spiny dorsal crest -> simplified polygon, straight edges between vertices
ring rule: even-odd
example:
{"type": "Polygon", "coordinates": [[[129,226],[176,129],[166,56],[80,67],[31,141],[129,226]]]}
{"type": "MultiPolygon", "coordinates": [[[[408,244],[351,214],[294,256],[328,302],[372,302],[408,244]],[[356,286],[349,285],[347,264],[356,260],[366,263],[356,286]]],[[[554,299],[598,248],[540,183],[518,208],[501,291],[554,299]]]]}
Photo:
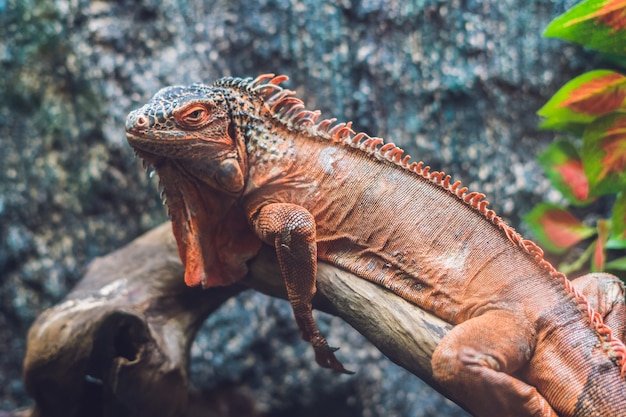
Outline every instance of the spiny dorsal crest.
{"type": "Polygon", "coordinates": [[[467,187],[462,186],[460,181],[452,182],[450,175],[436,171],[431,172],[429,166],[425,166],[423,162],[410,162],[411,157],[404,154],[404,150],[391,143],[385,143],[381,138],[371,137],[364,133],[357,133],[352,130],[352,123],[337,123],[337,119],[333,118],[316,121],[322,113],[318,110],[311,111],[305,108],[303,101],[294,96],[295,92],[279,86],[289,78],[285,75],[263,74],[256,78],[244,78],[226,77],[215,82],[213,86],[232,88],[259,97],[265,104],[274,118],[290,128],[300,130],[314,137],[322,138],[335,142],[341,142],[349,146],[360,150],[379,160],[394,164],[414,173],[447,191],[477,211],[502,231],[511,243],[525,251],[553,278],[562,282],[566,291],[572,295],[580,307],[586,314],[610,358],[618,364],[622,377],[626,374],[626,346],[614,336],[611,329],[604,324],[602,316],[593,310],[587,299],[576,290],[564,274],[558,271],[545,259],[542,249],[533,242],[525,239],[517,232],[503,221],[493,210],[489,209],[483,193],[469,192],[467,187]]]}

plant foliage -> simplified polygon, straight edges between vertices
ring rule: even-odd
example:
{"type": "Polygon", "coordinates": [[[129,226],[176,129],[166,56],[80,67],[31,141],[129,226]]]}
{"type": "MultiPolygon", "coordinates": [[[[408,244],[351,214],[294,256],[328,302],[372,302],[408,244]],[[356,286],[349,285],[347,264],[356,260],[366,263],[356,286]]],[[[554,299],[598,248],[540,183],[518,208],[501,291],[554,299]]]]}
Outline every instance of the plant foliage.
{"type": "MultiPolygon", "coordinates": [[[[613,70],[599,69],[582,74],[565,84],[537,113],[543,118],[540,128],[564,132],[567,136],[556,140],[537,158],[552,184],[563,196],[569,206],[585,207],[599,200],[612,202],[612,211],[609,217],[595,220],[594,224],[586,224],[577,218],[570,207],[547,203],[539,204],[524,217],[540,244],[553,253],[563,254],[575,247],[584,249],[574,261],[559,266],[566,273],[587,267],[593,271],[626,271],[626,178],[626,76],[613,70]]],[[[554,19],[546,29],[544,36],[564,39],[604,53],[626,57],[626,0],[586,0],[554,19]]]]}

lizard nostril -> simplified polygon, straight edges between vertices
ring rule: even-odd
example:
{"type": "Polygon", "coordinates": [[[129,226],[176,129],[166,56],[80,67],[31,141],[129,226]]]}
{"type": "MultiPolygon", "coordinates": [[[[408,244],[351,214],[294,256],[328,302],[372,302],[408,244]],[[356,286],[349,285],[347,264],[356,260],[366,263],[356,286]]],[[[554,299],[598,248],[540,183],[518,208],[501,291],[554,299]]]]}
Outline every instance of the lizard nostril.
{"type": "Polygon", "coordinates": [[[136,127],[141,128],[147,127],[148,123],[148,118],[144,116],[138,116],[135,123],[136,127]]]}

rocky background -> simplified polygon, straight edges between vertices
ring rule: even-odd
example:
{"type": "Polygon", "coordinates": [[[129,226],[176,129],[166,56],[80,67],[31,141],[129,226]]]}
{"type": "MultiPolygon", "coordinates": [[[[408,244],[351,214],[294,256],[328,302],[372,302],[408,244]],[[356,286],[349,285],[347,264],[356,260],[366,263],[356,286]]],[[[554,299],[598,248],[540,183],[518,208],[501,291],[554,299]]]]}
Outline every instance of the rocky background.
{"type": "MultiPolygon", "coordinates": [[[[394,141],[416,157],[463,180],[469,187],[486,193],[495,210],[521,230],[520,216],[546,195],[554,197],[534,158],[553,136],[537,131],[536,110],[567,80],[596,64],[579,48],[539,36],[549,21],[576,2],[556,0],[340,0],[336,1],[298,0],[122,0],[112,1],[62,0],[0,0],[0,411],[30,404],[19,377],[28,326],[41,311],[60,300],[77,281],[89,260],[117,248],[166,219],[154,180],[148,178],[126,143],[123,130],[125,116],[164,85],[214,80],[224,75],[257,75],[268,71],[290,75],[289,85],[312,108],[320,108],[325,116],[354,121],[356,129],[394,141]]],[[[331,317],[318,315],[331,344],[342,347],[338,354],[355,376],[338,376],[315,366],[310,348],[300,340],[287,303],[249,292],[229,302],[209,320],[192,348],[194,388],[212,404],[240,405],[234,415],[451,416],[467,415],[459,408],[429,390],[419,380],[388,361],[352,329],[331,317]]]]}

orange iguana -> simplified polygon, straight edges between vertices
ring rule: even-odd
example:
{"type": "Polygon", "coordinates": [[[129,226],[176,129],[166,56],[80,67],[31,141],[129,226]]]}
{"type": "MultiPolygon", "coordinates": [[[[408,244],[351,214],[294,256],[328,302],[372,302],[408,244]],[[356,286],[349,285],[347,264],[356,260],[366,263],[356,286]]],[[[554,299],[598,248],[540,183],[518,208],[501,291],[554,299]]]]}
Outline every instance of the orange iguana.
{"type": "Polygon", "coordinates": [[[319,111],[308,111],[294,93],[280,86],[288,77],[268,74],[255,78],[222,78],[210,86],[201,84],[163,88],[145,105],[129,114],[126,124],[127,139],[138,155],[159,174],[185,271],[186,284],[207,287],[231,284],[247,274],[246,262],[254,257],[263,242],[275,248],[294,314],[304,339],[312,343],[319,365],[345,372],[316,325],[311,313],[318,258],[380,285],[455,325],[435,350],[432,359],[433,376],[458,401],[477,416],[626,416],[626,349],[623,343],[625,312],[621,287],[610,296],[598,286],[607,283],[591,275],[574,285],[548,263],[537,245],[521,237],[488,207],[483,194],[471,192],[441,172],[432,172],[422,163],[411,162],[398,147],[362,133],[354,134],[350,123],[336,123],[335,118],[318,121],[319,111]],[[598,296],[601,313],[596,312],[582,292],[598,296]]]}

